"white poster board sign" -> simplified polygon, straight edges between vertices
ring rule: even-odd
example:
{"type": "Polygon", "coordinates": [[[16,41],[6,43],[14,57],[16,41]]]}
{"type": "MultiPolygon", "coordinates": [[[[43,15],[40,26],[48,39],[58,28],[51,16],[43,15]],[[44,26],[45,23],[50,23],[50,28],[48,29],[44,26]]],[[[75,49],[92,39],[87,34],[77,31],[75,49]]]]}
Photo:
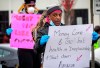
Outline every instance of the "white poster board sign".
{"type": "Polygon", "coordinates": [[[49,35],[50,37],[46,46],[46,48],[44,56],[43,68],[82,68],[89,67],[90,52],[91,48],[92,39],[93,25],[91,24],[87,24],[89,25],[81,25],[65,26],[51,26],[49,29],[49,35]]]}

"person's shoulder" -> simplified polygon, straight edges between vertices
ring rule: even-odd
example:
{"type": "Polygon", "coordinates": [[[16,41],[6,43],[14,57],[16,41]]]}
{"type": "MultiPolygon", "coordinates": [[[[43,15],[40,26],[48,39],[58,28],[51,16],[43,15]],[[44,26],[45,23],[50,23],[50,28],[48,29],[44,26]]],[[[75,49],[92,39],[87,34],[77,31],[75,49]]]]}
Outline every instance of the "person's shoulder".
{"type": "Polygon", "coordinates": [[[44,25],[44,27],[49,27],[50,25],[47,21],[44,25]]]}
{"type": "Polygon", "coordinates": [[[43,27],[41,27],[37,30],[39,31],[43,31],[49,27],[50,25],[50,24],[46,22],[43,27]]]}

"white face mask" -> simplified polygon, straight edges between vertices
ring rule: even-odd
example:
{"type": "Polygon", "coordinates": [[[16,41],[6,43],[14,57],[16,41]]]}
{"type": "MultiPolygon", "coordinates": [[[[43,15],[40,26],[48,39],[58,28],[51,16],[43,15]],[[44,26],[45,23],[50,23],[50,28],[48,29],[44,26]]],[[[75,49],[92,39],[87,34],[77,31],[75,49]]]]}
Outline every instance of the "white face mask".
{"type": "Polygon", "coordinates": [[[33,7],[29,7],[27,10],[29,11],[26,11],[30,14],[33,14],[35,9],[33,7]]]}
{"type": "Polygon", "coordinates": [[[51,19],[50,24],[50,25],[55,26],[55,25],[51,19]]]}

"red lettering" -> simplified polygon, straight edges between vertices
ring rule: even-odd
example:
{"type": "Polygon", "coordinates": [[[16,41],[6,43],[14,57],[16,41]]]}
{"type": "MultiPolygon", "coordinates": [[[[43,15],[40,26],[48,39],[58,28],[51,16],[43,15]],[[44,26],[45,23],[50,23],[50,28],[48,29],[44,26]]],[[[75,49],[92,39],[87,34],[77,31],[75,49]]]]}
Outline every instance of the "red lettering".
{"type": "Polygon", "coordinates": [[[23,15],[22,18],[23,21],[25,21],[25,15],[23,15]]]}
{"type": "Polygon", "coordinates": [[[31,28],[33,25],[34,24],[30,24],[29,28],[31,28]]]}
{"type": "Polygon", "coordinates": [[[18,36],[29,36],[29,32],[27,31],[21,30],[23,31],[15,30],[15,35],[18,36]]]}
{"type": "Polygon", "coordinates": [[[33,24],[23,23],[22,26],[24,28],[30,28],[34,25],[33,24]]]}
{"type": "Polygon", "coordinates": [[[26,28],[28,28],[28,22],[26,25],[26,28]]]}
{"type": "Polygon", "coordinates": [[[17,30],[15,30],[15,35],[17,35],[17,30]]]}
{"type": "Polygon", "coordinates": [[[27,30],[26,32],[26,36],[29,36],[29,32],[27,30]]]}
{"type": "Polygon", "coordinates": [[[30,16],[30,21],[32,21],[33,17],[34,16],[30,16]]]}
{"type": "Polygon", "coordinates": [[[22,18],[22,16],[20,16],[16,15],[15,18],[16,16],[16,20],[20,21],[22,18]]]}
{"type": "Polygon", "coordinates": [[[19,31],[17,31],[17,35],[21,35],[21,32],[19,31]]]}
{"type": "Polygon", "coordinates": [[[21,33],[22,37],[23,36],[25,35],[25,31],[23,30],[21,33]]]}
{"type": "Polygon", "coordinates": [[[25,20],[28,21],[29,21],[29,17],[26,17],[25,20]]]}
{"type": "MultiPolygon", "coordinates": [[[[14,18],[19,21],[32,21],[33,17],[34,16],[30,16],[22,15],[15,15],[14,18]]],[[[39,16],[38,15],[38,17],[39,17],[39,16]]]]}

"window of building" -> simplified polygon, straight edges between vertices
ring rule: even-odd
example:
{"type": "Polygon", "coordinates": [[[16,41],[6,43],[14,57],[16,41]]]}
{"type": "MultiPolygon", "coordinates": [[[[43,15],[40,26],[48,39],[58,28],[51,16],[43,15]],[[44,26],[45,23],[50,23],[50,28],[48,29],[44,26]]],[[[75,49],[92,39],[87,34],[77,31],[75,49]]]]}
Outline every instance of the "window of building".
{"type": "Polygon", "coordinates": [[[88,9],[75,9],[74,12],[74,18],[75,18],[73,22],[73,24],[77,25],[76,24],[78,25],[81,24],[88,24],[89,23],[88,20],[88,9]]]}
{"type": "Polygon", "coordinates": [[[9,12],[7,11],[0,11],[0,43],[8,43],[9,42],[9,38],[6,34],[6,30],[9,26],[9,12]]]}
{"type": "Polygon", "coordinates": [[[84,24],[88,24],[89,23],[88,20],[89,22],[88,15],[88,9],[74,9],[70,12],[71,14],[70,13],[70,18],[69,20],[67,16],[68,16],[68,13],[65,12],[65,16],[64,14],[65,19],[64,19],[66,24],[75,25],[84,24]],[[70,23],[69,21],[70,20],[70,23]]]}

